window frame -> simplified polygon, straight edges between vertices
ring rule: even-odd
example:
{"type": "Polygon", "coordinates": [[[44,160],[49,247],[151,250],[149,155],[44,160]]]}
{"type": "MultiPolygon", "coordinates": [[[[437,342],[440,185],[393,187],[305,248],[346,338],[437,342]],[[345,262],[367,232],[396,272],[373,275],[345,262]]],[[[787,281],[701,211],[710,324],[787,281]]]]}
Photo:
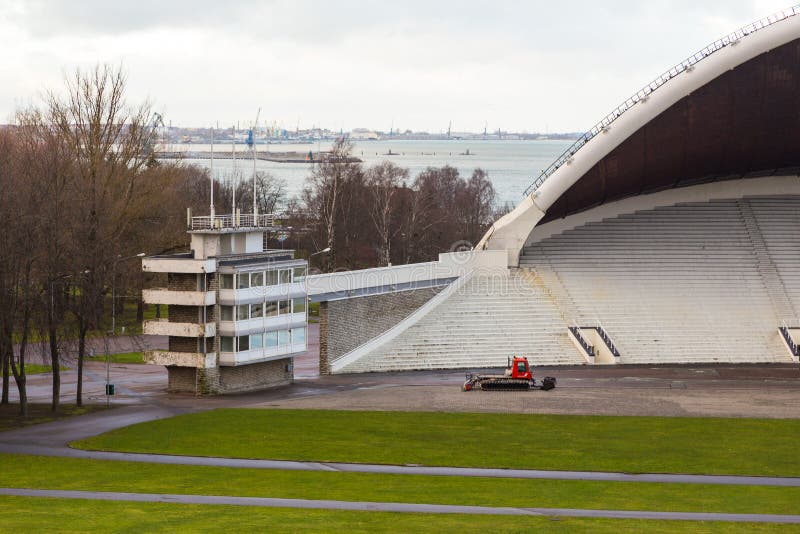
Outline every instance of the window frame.
{"type": "Polygon", "coordinates": [[[240,290],[243,289],[250,289],[250,273],[244,273],[236,273],[236,279],[235,281],[236,285],[236,289],[240,290]],[[246,278],[246,285],[242,285],[242,280],[246,278]]]}

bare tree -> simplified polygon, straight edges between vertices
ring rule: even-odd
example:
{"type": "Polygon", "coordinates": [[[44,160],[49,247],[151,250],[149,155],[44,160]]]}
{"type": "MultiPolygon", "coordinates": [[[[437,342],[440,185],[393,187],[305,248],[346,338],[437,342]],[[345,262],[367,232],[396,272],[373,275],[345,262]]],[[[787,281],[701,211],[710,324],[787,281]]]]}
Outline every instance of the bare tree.
{"type": "MultiPolygon", "coordinates": [[[[256,172],[256,202],[259,213],[264,214],[276,213],[279,207],[285,203],[286,199],[286,181],[275,177],[268,173],[260,172],[256,172]]],[[[252,206],[253,189],[251,180],[238,180],[235,182],[237,203],[238,206],[252,206]]],[[[227,188],[224,184],[220,189],[224,199],[230,202],[232,195],[231,186],[227,188]]]]}
{"type": "Polygon", "coordinates": [[[65,322],[65,303],[63,285],[69,274],[68,259],[72,230],[68,213],[72,203],[70,183],[74,166],[68,155],[68,147],[56,128],[36,108],[18,112],[17,119],[19,138],[22,142],[23,170],[26,180],[35,186],[29,190],[33,208],[38,218],[36,226],[29,229],[31,241],[36,245],[33,251],[32,279],[38,284],[40,290],[37,311],[34,317],[40,332],[46,337],[52,370],[52,411],[58,410],[60,395],[60,338],[65,322]]]}
{"type": "Polygon", "coordinates": [[[480,168],[476,168],[470,178],[460,190],[457,200],[459,214],[463,227],[461,231],[462,238],[474,244],[478,241],[493,220],[495,209],[495,191],[487,173],[480,168]]]}
{"type": "Polygon", "coordinates": [[[308,180],[308,185],[304,193],[307,206],[310,210],[316,213],[321,224],[324,236],[324,242],[330,251],[327,255],[327,270],[331,270],[336,263],[336,244],[340,209],[343,188],[352,175],[361,172],[360,164],[354,163],[352,158],[353,144],[347,137],[341,137],[335,141],[328,157],[318,163],[308,180]]]}
{"type": "Polygon", "coordinates": [[[391,264],[391,242],[396,233],[400,231],[399,225],[392,231],[394,199],[398,190],[403,182],[408,178],[408,170],[400,167],[391,162],[385,161],[370,168],[367,172],[367,185],[369,189],[371,201],[369,212],[379,238],[379,261],[385,265],[391,264]]]}
{"type": "Polygon", "coordinates": [[[70,208],[77,223],[73,231],[72,273],[86,273],[81,279],[81,304],[77,314],[79,342],[78,351],[78,385],[77,404],[82,404],[82,381],[86,334],[91,326],[97,323],[95,312],[109,280],[109,272],[119,256],[132,252],[123,248],[125,234],[133,228],[137,220],[132,211],[141,195],[137,187],[151,160],[147,149],[155,142],[156,131],[150,127],[152,111],[148,102],[132,107],[125,101],[125,76],[121,69],[103,65],[84,72],[79,70],[66,79],[66,96],[50,93],[47,100],[46,125],[55,127],[68,152],[64,158],[74,166],[71,183],[75,201],[70,208]]]}

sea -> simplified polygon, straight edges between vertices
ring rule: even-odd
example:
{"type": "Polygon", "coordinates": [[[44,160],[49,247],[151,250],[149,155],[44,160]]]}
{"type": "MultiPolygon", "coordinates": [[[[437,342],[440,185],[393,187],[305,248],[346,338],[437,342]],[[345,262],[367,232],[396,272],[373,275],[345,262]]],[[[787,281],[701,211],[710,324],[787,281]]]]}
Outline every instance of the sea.
{"type": "MultiPolygon", "coordinates": [[[[380,140],[376,141],[356,141],[353,155],[362,159],[366,167],[388,160],[409,170],[409,183],[419,173],[429,167],[438,167],[449,165],[456,168],[461,176],[468,178],[476,167],[487,172],[496,192],[496,202],[499,207],[507,203],[513,206],[520,202],[526,189],[540,173],[571,145],[573,140],[380,140]]],[[[285,181],[287,198],[300,195],[314,165],[307,163],[284,163],[257,160],[255,164],[258,171],[263,171],[285,181]]],[[[218,180],[226,182],[235,179],[247,180],[252,176],[253,164],[247,157],[247,145],[236,145],[237,156],[236,171],[232,160],[214,159],[214,173],[218,180]]],[[[311,144],[280,144],[258,145],[258,151],[309,153],[330,150],[332,141],[323,141],[311,144]]],[[[198,144],[167,145],[166,150],[205,151],[210,150],[210,145],[198,144]]],[[[230,152],[234,149],[232,144],[214,144],[214,152],[230,152]]],[[[187,159],[186,162],[206,167],[210,167],[210,160],[197,160],[187,159]]]]}

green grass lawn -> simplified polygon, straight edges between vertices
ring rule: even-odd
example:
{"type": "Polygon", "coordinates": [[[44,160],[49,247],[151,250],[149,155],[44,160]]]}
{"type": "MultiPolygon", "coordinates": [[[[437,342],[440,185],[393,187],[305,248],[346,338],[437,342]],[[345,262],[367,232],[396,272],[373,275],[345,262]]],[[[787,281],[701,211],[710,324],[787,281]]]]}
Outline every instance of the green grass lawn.
{"type": "MultiPolygon", "coordinates": [[[[141,352],[131,352],[127,353],[122,353],[109,355],[110,362],[120,364],[144,364],[143,357],[141,352]]],[[[96,355],[92,357],[86,357],[86,361],[93,361],[106,362],[106,356],[104,355],[96,355]]]]}
{"type": "MultiPolygon", "coordinates": [[[[25,364],[25,371],[26,375],[30,375],[48,373],[52,372],[52,365],[29,364],[25,364]]],[[[61,371],[68,370],[68,368],[63,365],[59,367],[61,371]]]]}
{"type": "Polygon", "coordinates": [[[0,497],[0,512],[3,518],[2,529],[11,532],[221,532],[331,532],[354,533],[391,532],[461,532],[465,530],[489,532],[526,532],[545,529],[549,532],[612,534],[627,532],[715,534],[735,532],[758,533],[796,532],[796,525],[780,525],[709,522],[589,519],[537,517],[412,514],[246,507],[213,505],[209,506],[176,504],[118,502],[16,497],[0,497]]]}
{"type": "Polygon", "coordinates": [[[605,471],[800,476],[797,445],[800,434],[800,420],[632,417],[490,414],[236,409],[220,409],[138,424],[74,443],[77,448],[189,455],[367,463],[605,471]]]}
{"type": "Polygon", "coordinates": [[[433,504],[638,510],[702,512],[794,514],[800,499],[800,488],[757,486],[712,485],[517,479],[299,471],[173,465],[17,455],[0,455],[0,470],[3,474],[2,486],[23,488],[244,496],[386,502],[417,502],[433,504]]]}

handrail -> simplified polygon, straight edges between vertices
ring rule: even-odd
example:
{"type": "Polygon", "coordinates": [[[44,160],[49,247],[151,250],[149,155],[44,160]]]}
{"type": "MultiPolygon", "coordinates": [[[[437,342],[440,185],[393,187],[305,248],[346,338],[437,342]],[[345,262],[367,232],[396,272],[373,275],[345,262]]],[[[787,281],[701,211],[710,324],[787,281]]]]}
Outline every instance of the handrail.
{"type": "Polygon", "coordinates": [[[591,344],[590,345],[583,335],[581,328],[576,323],[575,326],[568,326],[568,330],[572,333],[575,338],[587,354],[589,357],[595,357],[594,348],[591,344]]]}
{"type": "Polygon", "coordinates": [[[612,353],[614,357],[621,357],[618,349],[603,326],[599,319],[595,319],[596,324],[595,329],[599,334],[601,338],[612,353]]]}
{"type": "Polygon", "coordinates": [[[660,75],[618,106],[579,138],[558,157],[552,164],[542,171],[538,178],[525,190],[524,196],[528,196],[538,189],[554,172],[564,164],[569,162],[577,151],[598,134],[605,130],[612,123],[638,102],[647,100],[650,94],[665,84],[670,80],[683,72],[692,70],[694,65],[726,46],[735,44],[741,39],[752,33],[793,16],[800,14],[800,4],[788,9],[782,10],[744,26],[725,36],[713,42],[660,75]]]}
{"type": "Polygon", "coordinates": [[[244,228],[254,227],[259,228],[271,228],[276,226],[277,215],[273,214],[239,214],[235,215],[227,214],[226,215],[202,216],[192,216],[190,220],[189,230],[212,230],[243,227],[244,228]]]}
{"type": "Polygon", "coordinates": [[[793,339],[790,332],[789,333],[789,328],[784,320],[782,325],[779,330],[787,344],[790,349],[791,353],[796,357],[800,357],[800,348],[796,342],[793,339]]]}

